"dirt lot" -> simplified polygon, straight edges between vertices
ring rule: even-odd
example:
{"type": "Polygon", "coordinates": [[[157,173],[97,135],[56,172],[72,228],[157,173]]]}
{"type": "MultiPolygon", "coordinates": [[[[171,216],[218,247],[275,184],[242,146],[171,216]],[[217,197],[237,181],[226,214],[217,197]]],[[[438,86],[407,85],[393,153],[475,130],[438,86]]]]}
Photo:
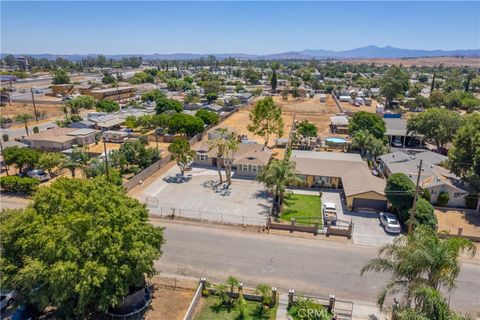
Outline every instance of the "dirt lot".
{"type": "MultiPolygon", "coordinates": [[[[358,107],[351,104],[352,103],[344,102],[340,102],[341,106],[346,112],[347,110],[353,113],[363,111],[374,113],[376,112],[376,107],[378,103],[377,101],[373,100],[371,106],[369,106],[363,105],[358,107]]],[[[334,103],[333,98],[332,99],[330,95],[327,99],[327,101],[330,100],[334,103]]]]}
{"type": "Polygon", "coordinates": [[[377,65],[393,65],[414,66],[412,65],[421,66],[434,66],[442,64],[446,66],[462,66],[466,65],[476,67],[480,67],[480,58],[472,57],[427,57],[425,58],[405,58],[389,59],[385,58],[381,59],[366,59],[344,60],[344,62],[354,64],[371,64],[373,63],[377,65]]]}
{"type": "Polygon", "coordinates": [[[154,289],[153,298],[150,309],[145,318],[147,320],[162,320],[166,319],[165,315],[168,315],[168,319],[175,320],[179,320],[183,319],[195,292],[196,284],[190,281],[187,283],[181,280],[174,281],[174,279],[163,279],[156,277],[154,280],[154,289]]]}
{"type": "MultiPolygon", "coordinates": [[[[258,143],[262,144],[264,143],[264,139],[260,137],[253,134],[247,130],[247,126],[250,122],[249,118],[249,114],[252,107],[251,106],[243,108],[231,116],[212,130],[215,130],[215,128],[225,128],[232,129],[239,135],[246,135],[249,139],[258,143]]],[[[290,132],[293,119],[293,114],[288,114],[284,113],[282,116],[284,123],[285,127],[284,134],[282,137],[287,138],[290,132]]],[[[277,137],[271,137],[268,146],[272,147],[274,144],[274,139],[277,137]]]]}
{"type": "MultiPolygon", "coordinates": [[[[17,103],[13,102],[13,103],[0,107],[0,114],[4,117],[13,117],[21,113],[34,114],[33,104],[29,103],[17,103]]],[[[37,104],[36,107],[37,111],[45,114],[49,117],[62,116],[63,114],[62,109],[62,105],[54,104],[37,104]]]]}
{"type": "Polygon", "coordinates": [[[465,212],[453,210],[442,210],[436,209],[435,211],[438,221],[439,228],[437,229],[440,231],[446,230],[453,234],[457,234],[459,226],[463,228],[463,234],[467,235],[476,236],[480,236],[480,214],[477,214],[469,212],[465,212]]]}

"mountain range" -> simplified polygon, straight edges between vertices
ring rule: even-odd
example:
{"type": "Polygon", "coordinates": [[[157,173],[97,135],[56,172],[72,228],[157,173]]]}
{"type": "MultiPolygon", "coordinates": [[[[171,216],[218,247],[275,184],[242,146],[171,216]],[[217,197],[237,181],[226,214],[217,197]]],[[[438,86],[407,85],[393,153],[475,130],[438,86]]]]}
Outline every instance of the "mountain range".
{"type": "MultiPolygon", "coordinates": [[[[213,55],[218,59],[222,60],[230,57],[240,59],[248,59],[279,60],[296,59],[300,60],[305,59],[351,59],[374,58],[408,58],[431,57],[461,56],[476,57],[480,57],[480,49],[452,50],[428,50],[406,49],[397,48],[389,46],[381,47],[372,45],[353,49],[340,51],[318,49],[320,50],[307,49],[302,51],[293,51],[274,54],[258,55],[238,53],[206,54],[181,53],[165,54],[126,54],[104,55],[108,58],[115,59],[119,59],[123,57],[140,56],[145,60],[189,60],[196,59],[213,55]]],[[[59,57],[74,61],[83,59],[89,56],[95,56],[98,54],[31,54],[26,53],[22,54],[13,54],[17,56],[26,55],[38,58],[45,58],[53,60],[59,57]]],[[[0,54],[2,58],[7,54],[0,54]]]]}

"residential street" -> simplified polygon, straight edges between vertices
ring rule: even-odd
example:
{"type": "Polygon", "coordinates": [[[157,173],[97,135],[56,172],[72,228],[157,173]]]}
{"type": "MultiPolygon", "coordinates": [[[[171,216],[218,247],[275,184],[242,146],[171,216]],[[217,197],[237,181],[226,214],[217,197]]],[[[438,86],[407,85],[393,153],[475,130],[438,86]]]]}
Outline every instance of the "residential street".
{"type": "MultiPolygon", "coordinates": [[[[251,232],[229,227],[212,227],[152,220],[152,224],[166,226],[165,233],[166,243],[162,249],[164,254],[156,264],[157,271],[199,277],[204,276],[212,280],[223,280],[229,275],[234,275],[249,286],[264,282],[283,290],[293,288],[298,292],[326,296],[334,292],[338,299],[374,302],[377,294],[388,278],[385,274],[369,273],[360,278],[360,269],[370,259],[376,256],[378,248],[356,246],[322,238],[310,239],[251,232]]],[[[458,289],[451,296],[451,305],[461,312],[480,313],[480,265],[478,259],[462,263],[462,270],[458,279],[458,289]]]]}

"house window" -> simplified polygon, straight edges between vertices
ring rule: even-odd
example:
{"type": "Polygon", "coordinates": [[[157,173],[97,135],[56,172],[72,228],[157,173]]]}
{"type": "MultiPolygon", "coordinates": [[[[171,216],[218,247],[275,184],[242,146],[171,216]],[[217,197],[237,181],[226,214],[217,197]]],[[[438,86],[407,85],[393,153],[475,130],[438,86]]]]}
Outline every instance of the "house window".
{"type": "Polygon", "coordinates": [[[306,176],[304,175],[298,175],[298,178],[302,181],[306,181],[306,176]]]}
{"type": "Polygon", "coordinates": [[[207,159],[207,155],[205,154],[199,154],[198,156],[200,161],[206,161],[207,159]]]}
{"type": "Polygon", "coordinates": [[[248,165],[242,165],[242,171],[248,171],[248,165]]]}
{"type": "Polygon", "coordinates": [[[435,195],[439,192],[435,189],[433,189],[432,191],[431,189],[431,194],[435,195]]]}
{"type": "Polygon", "coordinates": [[[252,165],[251,168],[253,172],[257,172],[258,171],[257,168],[259,168],[255,165],[252,165]]]}

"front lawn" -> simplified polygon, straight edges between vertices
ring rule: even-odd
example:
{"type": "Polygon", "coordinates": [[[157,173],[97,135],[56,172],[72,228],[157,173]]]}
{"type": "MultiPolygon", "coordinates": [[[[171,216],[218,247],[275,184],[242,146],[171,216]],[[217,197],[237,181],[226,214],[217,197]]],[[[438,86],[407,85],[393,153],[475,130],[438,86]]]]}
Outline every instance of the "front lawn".
{"type": "Polygon", "coordinates": [[[284,199],[285,210],[284,211],[280,218],[285,221],[290,222],[291,219],[294,218],[300,223],[305,223],[309,222],[314,223],[316,219],[314,218],[320,218],[320,224],[322,223],[321,214],[321,200],[319,196],[309,195],[291,194],[287,194],[284,199]],[[308,218],[306,219],[298,219],[300,218],[308,218]]]}
{"type": "MultiPolygon", "coordinates": [[[[197,311],[196,315],[194,316],[194,320],[234,320],[239,318],[240,313],[237,307],[230,307],[221,304],[221,300],[216,296],[213,295],[206,298],[201,301],[199,306],[201,309],[197,311]]],[[[276,319],[276,307],[268,311],[267,314],[261,315],[261,304],[257,302],[247,301],[246,307],[246,311],[251,319],[257,319],[272,320],[276,319]]]]}

